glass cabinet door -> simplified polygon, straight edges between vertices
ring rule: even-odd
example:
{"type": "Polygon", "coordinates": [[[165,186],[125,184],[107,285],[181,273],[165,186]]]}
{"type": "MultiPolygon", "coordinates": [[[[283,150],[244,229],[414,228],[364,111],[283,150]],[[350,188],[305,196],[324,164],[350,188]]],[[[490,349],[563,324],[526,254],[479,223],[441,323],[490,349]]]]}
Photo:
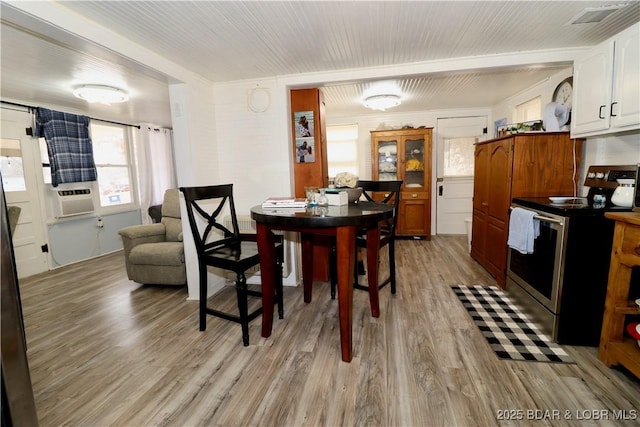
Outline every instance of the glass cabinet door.
{"type": "Polygon", "coordinates": [[[424,151],[425,143],[424,139],[406,139],[404,147],[405,170],[404,173],[404,187],[408,189],[413,188],[424,190],[425,176],[425,165],[424,163],[425,155],[424,151]]]}
{"type": "Polygon", "coordinates": [[[378,145],[378,168],[379,180],[384,181],[389,181],[398,180],[398,144],[397,140],[391,140],[387,141],[380,141],[378,145]]]}

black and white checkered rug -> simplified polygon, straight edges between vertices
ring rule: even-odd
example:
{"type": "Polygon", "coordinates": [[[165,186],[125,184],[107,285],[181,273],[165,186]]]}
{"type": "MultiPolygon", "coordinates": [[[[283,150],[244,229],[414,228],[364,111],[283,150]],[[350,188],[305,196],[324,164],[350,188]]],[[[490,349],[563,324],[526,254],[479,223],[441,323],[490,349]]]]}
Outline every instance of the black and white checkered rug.
{"type": "Polygon", "coordinates": [[[472,318],[498,357],[504,359],[530,361],[574,363],[570,356],[558,345],[547,338],[535,325],[528,321],[525,315],[513,304],[502,290],[497,288],[477,286],[453,286],[452,289],[472,318]]]}

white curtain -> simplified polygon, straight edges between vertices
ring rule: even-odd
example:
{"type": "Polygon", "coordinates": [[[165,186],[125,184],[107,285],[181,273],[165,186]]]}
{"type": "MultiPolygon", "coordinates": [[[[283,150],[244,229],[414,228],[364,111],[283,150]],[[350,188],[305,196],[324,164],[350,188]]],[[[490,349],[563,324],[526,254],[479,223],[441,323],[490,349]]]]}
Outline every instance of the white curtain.
{"type": "Polygon", "coordinates": [[[154,127],[150,125],[141,124],[139,129],[134,129],[134,146],[135,160],[138,179],[138,196],[142,213],[142,220],[144,224],[153,222],[147,213],[149,206],[161,204],[163,200],[164,192],[168,189],[177,187],[172,145],[172,130],[154,127]]]}

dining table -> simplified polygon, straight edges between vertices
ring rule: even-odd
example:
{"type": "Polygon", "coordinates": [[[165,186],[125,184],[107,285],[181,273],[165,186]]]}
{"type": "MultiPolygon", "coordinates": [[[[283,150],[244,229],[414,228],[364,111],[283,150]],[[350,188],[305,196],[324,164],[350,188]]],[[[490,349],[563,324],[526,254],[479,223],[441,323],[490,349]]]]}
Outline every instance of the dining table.
{"type": "Polygon", "coordinates": [[[310,303],[312,299],[313,261],[313,236],[318,235],[331,236],[335,238],[336,275],[341,349],[342,361],[350,362],[353,356],[352,341],[352,326],[354,271],[356,252],[356,233],[366,233],[367,243],[367,275],[371,313],[374,318],[380,315],[378,293],[378,258],[381,222],[393,217],[393,206],[381,203],[359,201],[359,202],[336,206],[310,206],[302,208],[273,207],[254,206],[251,210],[251,217],[256,223],[256,236],[259,254],[262,285],[262,337],[269,337],[272,331],[276,276],[277,272],[275,247],[276,237],[273,231],[284,231],[299,232],[301,237],[303,290],[305,303],[310,303]]]}

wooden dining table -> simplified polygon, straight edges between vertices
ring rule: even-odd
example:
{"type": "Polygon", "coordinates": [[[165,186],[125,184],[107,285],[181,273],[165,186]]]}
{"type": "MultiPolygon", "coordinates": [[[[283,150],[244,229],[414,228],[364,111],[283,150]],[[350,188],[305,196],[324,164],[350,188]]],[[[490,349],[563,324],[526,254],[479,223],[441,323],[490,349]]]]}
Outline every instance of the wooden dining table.
{"type": "Polygon", "coordinates": [[[272,330],[276,273],[275,230],[301,232],[303,286],[305,303],[310,303],[312,298],[313,262],[313,235],[335,236],[338,304],[342,361],[348,362],[352,361],[352,320],[354,269],[356,245],[355,239],[358,232],[366,232],[367,240],[367,271],[370,303],[372,316],[378,317],[380,313],[378,295],[378,260],[380,229],[380,222],[393,217],[393,206],[371,202],[359,202],[338,206],[316,206],[304,208],[265,208],[258,206],[251,208],[251,216],[256,221],[257,241],[259,251],[262,286],[262,337],[270,337],[272,330]]]}

